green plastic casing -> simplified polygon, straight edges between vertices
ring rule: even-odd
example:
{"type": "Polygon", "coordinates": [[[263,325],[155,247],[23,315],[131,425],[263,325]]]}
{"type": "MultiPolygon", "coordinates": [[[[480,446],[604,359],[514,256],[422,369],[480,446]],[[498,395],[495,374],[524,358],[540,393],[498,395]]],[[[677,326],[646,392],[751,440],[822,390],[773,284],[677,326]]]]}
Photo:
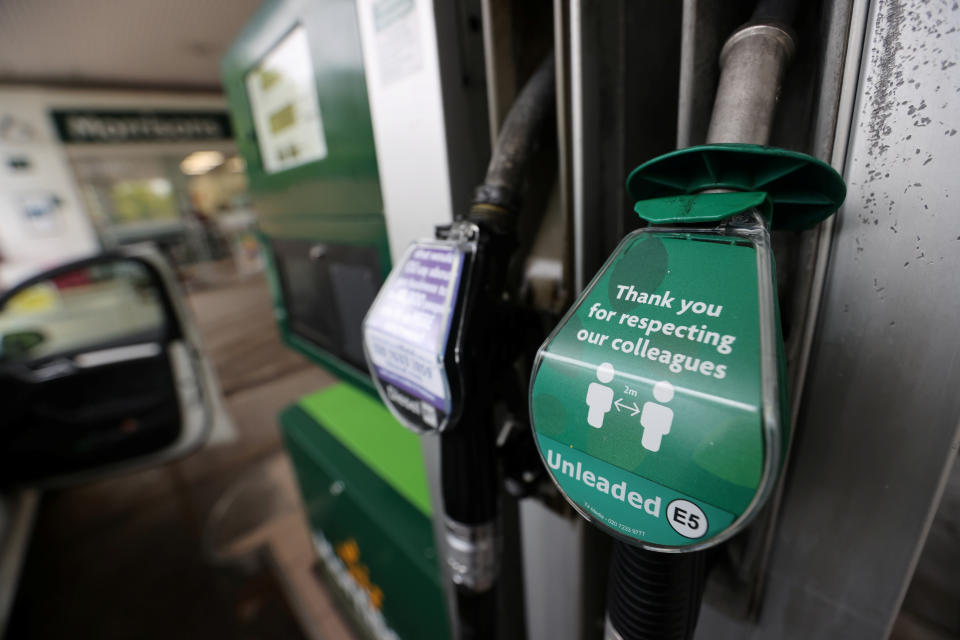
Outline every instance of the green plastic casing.
{"type": "Polygon", "coordinates": [[[800,153],[749,145],[715,145],[680,150],[645,163],[631,173],[627,183],[639,216],[655,225],[631,233],[619,245],[537,353],[530,388],[530,413],[536,444],[551,477],[577,511],[615,537],[645,548],[666,552],[691,551],[718,544],[739,532],[754,518],[771,493],[782,466],[789,437],[784,359],[769,228],[808,228],[831,214],[843,200],[846,188],[838,174],[827,165],[800,153]]]}
{"type": "Polygon", "coordinates": [[[434,541],[431,503],[418,436],[400,427],[382,404],[351,385],[341,383],[307,396],[285,410],[280,417],[282,433],[299,484],[313,539],[322,563],[318,565],[341,605],[339,609],[371,637],[391,637],[384,627],[402,638],[449,638],[438,556],[434,541]]]}
{"type": "Polygon", "coordinates": [[[371,252],[377,256],[377,286],[392,268],[356,12],[354,2],[277,0],[265,3],[237,37],[221,63],[221,72],[238,149],[245,162],[252,202],[257,215],[258,236],[265,253],[278,326],[285,342],[324,368],[376,395],[366,371],[341,357],[294,326],[290,300],[286,300],[277,250],[282,244],[301,243],[305,254],[311,246],[319,244],[371,252]],[[246,84],[247,75],[294,28],[304,28],[309,42],[318,103],[328,152],[325,158],[271,174],[264,168],[246,84]]]}
{"type": "Polygon", "coordinates": [[[832,167],[808,155],[783,149],[743,144],[721,144],[690,147],[663,155],[637,167],[627,178],[627,190],[636,201],[635,210],[641,218],[656,224],[719,221],[752,208],[758,209],[774,229],[800,229],[812,227],[835,212],[845,198],[846,188],[843,180],[832,167]],[[710,192],[729,189],[730,193],[710,192]]]}
{"type": "Polygon", "coordinates": [[[337,264],[363,272],[372,297],[392,268],[355,2],[338,0],[267,0],[243,29],[221,62],[221,72],[239,154],[243,156],[278,327],[284,343],[346,381],[315,393],[288,407],[279,418],[284,441],[295,470],[319,559],[319,570],[360,637],[449,638],[446,602],[434,538],[425,467],[418,437],[404,429],[383,406],[361,360],[352,362],[336,351],[351,337],[358,337],[365,308],[358,304],[336,309],[334,290],[343,272],[321,254],[336,255],[337,264]],[[246,77],[296,28],[306,35],[327,152],[324,158],[272,173],[264,169],[246,77]],[[317,303],[313,310],[331,309],[330,335],[318,337],[294,311],[306,298],[317,303]],[[293,283],[289,256],[295,255],[298,283],[293,283]]]}

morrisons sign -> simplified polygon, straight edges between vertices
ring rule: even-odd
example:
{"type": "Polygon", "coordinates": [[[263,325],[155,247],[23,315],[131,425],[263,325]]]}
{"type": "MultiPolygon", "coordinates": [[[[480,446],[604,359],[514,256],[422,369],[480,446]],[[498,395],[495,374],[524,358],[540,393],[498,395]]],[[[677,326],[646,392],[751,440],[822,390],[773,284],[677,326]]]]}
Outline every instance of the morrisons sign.
{"type": "Polygon", "coordinates": [[[51,114],[60,138],[64,143],[122,143],[171,142],[201,140],[229,139],[232,135],[229,117],[225,112],[147,111],[102,111],[80,110],[53,110],[51,114]]]}

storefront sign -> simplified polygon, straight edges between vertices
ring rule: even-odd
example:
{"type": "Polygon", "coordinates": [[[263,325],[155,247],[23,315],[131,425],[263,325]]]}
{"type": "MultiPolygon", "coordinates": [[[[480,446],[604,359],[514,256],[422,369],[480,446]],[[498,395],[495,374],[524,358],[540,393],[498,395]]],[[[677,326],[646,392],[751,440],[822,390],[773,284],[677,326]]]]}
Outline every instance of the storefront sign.
{"type": "Polygon", "coordinates": [[[55,110],[51,112],[60,140],[66,143],[122,143],[175,142],[199,140],[219,140],[232,138],[232,130],[227,112],[211,111],[138,111],[69,109],[65,110],[55,110]]]}

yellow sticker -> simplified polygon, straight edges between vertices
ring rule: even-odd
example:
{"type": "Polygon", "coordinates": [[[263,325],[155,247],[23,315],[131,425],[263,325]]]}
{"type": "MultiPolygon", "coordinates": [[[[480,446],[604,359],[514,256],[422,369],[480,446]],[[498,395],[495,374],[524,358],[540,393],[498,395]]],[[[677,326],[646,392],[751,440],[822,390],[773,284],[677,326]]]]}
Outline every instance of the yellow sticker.
{"type": "Polygon", "coordinates": [[[57,288],[52,283],[41,283],[17,293],[9,301],[5,309],[13,312],[24,313],[34,313],[52,310],[58,308],[60,301],[57,288]]]}

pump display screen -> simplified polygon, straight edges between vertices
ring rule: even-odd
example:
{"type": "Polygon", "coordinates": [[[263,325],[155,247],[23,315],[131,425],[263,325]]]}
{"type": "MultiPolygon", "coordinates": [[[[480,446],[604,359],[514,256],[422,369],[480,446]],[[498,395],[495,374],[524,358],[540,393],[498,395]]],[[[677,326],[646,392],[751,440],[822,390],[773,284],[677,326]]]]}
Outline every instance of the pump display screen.
{"type": "Polygon", "coordinates": [[[757,249],[748,241],[731,237],[652,232],[629,235],[538,354],[531,391],[531,411],[537,443],[548,470],[564,494],[584,515],[623,537],[654,547],[681,547],[706,541],[722,532],[750,508],[765,475],[765,445],[759,326],[757,249]]]}
{"type": "Polygon", "coordinates": [[[284,300],[287,322],[292,333],[301,339],[362,371],[366,369],[362,348],[360,324],[376,295],[380,282],[380,265],[376,248],[345,245],[321,244],[307,240],[291,239],[272,239],[271,250],[284,300]]]}

